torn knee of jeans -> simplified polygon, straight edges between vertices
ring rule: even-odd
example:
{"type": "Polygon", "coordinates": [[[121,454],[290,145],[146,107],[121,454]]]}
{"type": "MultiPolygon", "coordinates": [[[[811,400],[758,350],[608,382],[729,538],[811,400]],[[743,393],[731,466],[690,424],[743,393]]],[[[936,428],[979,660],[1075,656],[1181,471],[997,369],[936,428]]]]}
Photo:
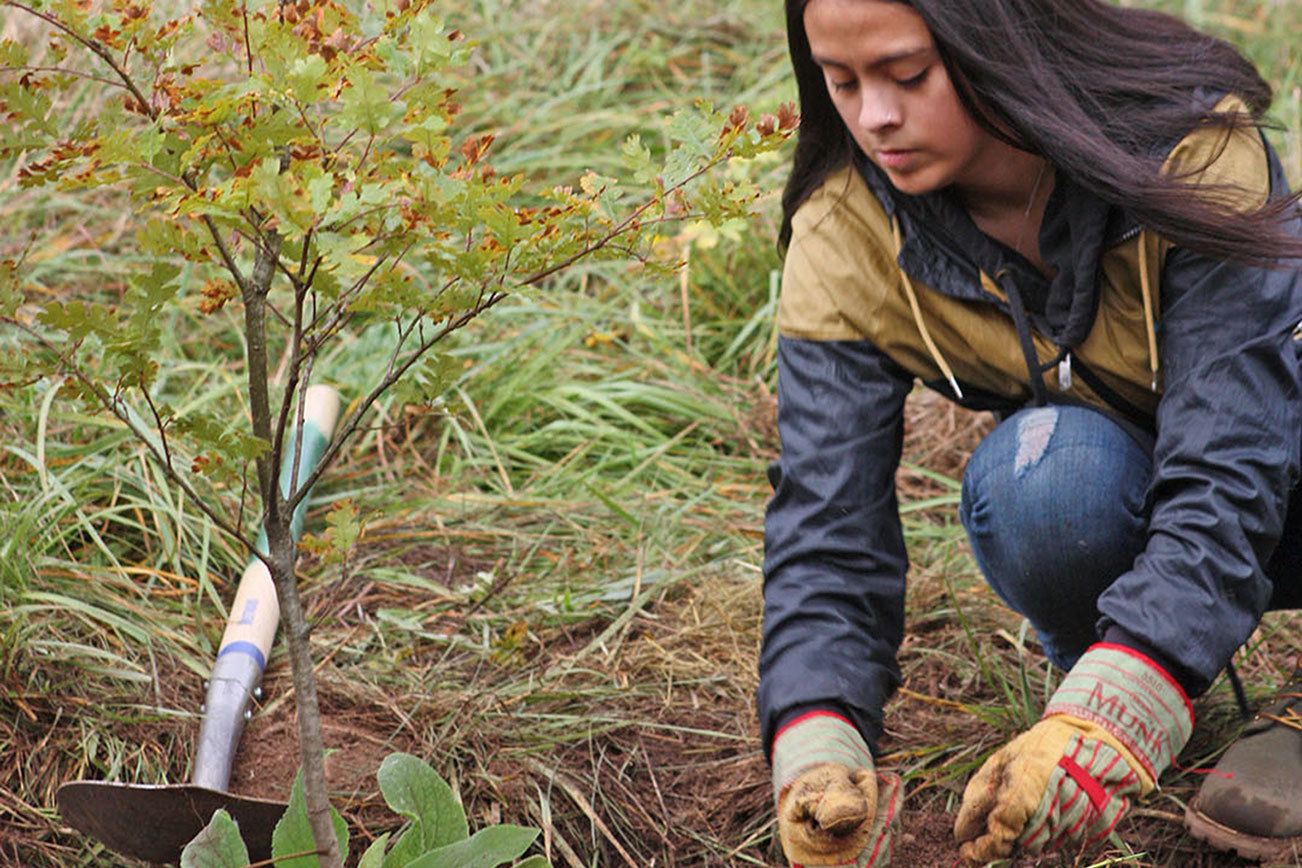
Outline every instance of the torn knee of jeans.
{"type": "Polygon", "coordinates": [[[1058,417],[1058,409],[1053,407],[1044,407],[1026,411],[1018,417],[1017,440],[1017,448],[1014,465],[1014,472],[1019,477],[1038,463],[1045,453],[1057,423],[1058,417]]]}

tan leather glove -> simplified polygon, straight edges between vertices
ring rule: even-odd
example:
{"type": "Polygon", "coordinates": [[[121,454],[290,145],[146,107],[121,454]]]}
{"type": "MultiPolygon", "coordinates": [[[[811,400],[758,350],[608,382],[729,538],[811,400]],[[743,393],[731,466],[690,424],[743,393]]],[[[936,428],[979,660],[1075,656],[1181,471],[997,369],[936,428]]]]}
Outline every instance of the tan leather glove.
{"type": "Polygon", "coordinates": [[[1194,726],[1191,704],[1179,685],[1149,658],[1124,646],[1100,643],[1081,657],[1052,697],[1040,722],[991,756],[966,787],[954,830],[963,858],[979,864],[1006,858],[1016,849],[1031,855],[1051,851],[1067,844],[1089,843],[1107,836],[1130,807],[1132,797],[1146,795],[1186,743],[1194,726]]]}
{"type": "Polygon", "coordinates": [[[898,810],[903,786],[898,775],[876,773],[868,747],[854,726],[838,715],[814,711],[787,724],[774,739],[773,775],[779,834],[785,855],[794,868],[805,866],[856,865],[860,868],[885,868],[889,863],[894,830],[898,824],[898,810]]]}

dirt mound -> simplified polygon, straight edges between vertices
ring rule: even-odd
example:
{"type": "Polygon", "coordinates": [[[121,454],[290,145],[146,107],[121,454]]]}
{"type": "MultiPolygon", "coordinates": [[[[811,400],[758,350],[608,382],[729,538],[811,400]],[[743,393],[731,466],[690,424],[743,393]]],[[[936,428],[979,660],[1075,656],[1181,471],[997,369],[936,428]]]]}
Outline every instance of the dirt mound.
{"type": "MultiPolygon", "coordinates": [[[[355,697],[342,695],[326,681],[321,685],[322,727],[327,754],[326,767],[327,781],[337,806],[356,828],[393,824],[396,819],[381,800],[375,775],[385,756],[396,751],[409,752],[418,748],[417,739],[406,729],[404,721],[378,703],[359,703],[355,697]]],[[[283,697],[249,722],[235,759],[229,788],[233,793],[286,802],[299,765],[298,748],[298,723],[285,673],[266,685],[266,695],[283,697]]]]}

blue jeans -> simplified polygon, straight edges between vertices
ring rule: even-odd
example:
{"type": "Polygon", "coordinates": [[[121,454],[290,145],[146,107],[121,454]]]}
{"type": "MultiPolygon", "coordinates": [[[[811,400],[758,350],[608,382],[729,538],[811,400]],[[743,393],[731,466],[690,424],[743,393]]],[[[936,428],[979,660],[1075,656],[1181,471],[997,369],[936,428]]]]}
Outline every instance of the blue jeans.
{"type": "MultiPolygon", "coordinates": [[[[1101,412],[1081,407],[1059,406],[1023,410],[1009,417],[992,431],[971,456],[963,479],[960,515],[979,566],[989,584],[1008,606],[1030,620],[1051,663],[1067,670],[1097,638],[1098,598],[1117,577],[1129,570],[1147,543],[1148,490],[1153,470],[1151,452],[1101,412]]],[[[1296,576],[1302,567],[1302,503],[1295,492],[1279,549],[1266,570],[1277,590],[1270,608],[1294,608],[1302,602],[1282,597],[1282,588],[1297,589],[1298,581],[1280,582],[1279,576],[1296,576]]]]}

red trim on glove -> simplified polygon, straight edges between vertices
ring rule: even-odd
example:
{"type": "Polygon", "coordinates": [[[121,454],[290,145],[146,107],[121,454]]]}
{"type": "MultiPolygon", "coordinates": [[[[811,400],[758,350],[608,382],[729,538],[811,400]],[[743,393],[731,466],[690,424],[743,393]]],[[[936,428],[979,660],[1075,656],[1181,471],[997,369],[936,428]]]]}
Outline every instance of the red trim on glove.
{"type": "Polygon", "coordinates": [[[1144,663],[1161,676],[1176,692],[1183,702],[1191,722],[1194,718],[1194,713],[1190,699],[1183,688],[1175,678],[1160,665],[1147,655],[1131,647],[1122,644],[1106,642],[1100,642],[1090,646],[1089,651],[1097,648],[1118,651],[1126,654],[1144,663]]]}
{"type": "Polygon", "coordinates": [[[841,721],[854,728],[854,724],[842,715],[834,712],[823,710],[816,710],[802,714],[788,722],[780,728],[774,736],[771,749],[775,747],[778,740],[785,732],[800,723],[818,717],[830,717],[841,721]]]}
{"type": "MultiPolygon", "coordinates": [[[[893,819],[897,806],[897,802],[903,789],[902,782],[901,785],[893,787],[891,798],[886,807],[886,811],[887,817],[893,819]]],[[[881,846],[886,836],[884,833],[878,837],[871,854],[865,864],[868,866],[874,866],[881,850],[881,846]]],[[[890,842],[891,854],[893,857],[894,836],[890,835],[890,842]]],[[[889,828],[889,821],[887,824],[889,828]]]]}
{"type": "Polygon", "coordinates": [[[1058,764],[1081,788],[1086,794],[1097,813],[1102,814],[1104,807],[1109,800],[1109,796],[1100,783],[1096,780],[1069,756],[1065,755],[1060,758],[1058,764]]]}

